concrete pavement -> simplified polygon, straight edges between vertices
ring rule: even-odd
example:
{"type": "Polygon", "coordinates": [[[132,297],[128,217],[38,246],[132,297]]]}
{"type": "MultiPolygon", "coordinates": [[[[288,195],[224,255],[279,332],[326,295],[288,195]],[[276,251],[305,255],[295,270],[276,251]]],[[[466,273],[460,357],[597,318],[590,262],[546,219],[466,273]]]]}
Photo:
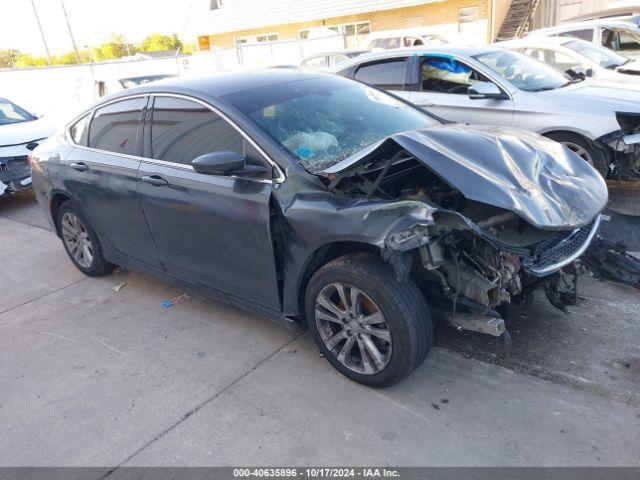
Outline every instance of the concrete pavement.
{"type": "Polygon", "coordinates": [[[230,465],[587,465],[636,466],[640,464],[640,409],[632,399],[620,399],[617,395],[551,382],[435,347],[426,362],[409,378],[392,389],[372,390],[348,381],[321,358],[308,335],[297,336],[261,318],[223,304],[195,297],[165,309],[161,303],[184,292],[135,272],[121,272],[98,279],[84,277],[73,268],[56,236],[38,226],[37,216],[27,223],[0,206],[0,284],[3,290],[0,319],[0,466],[230,465]],[[124,282],[119,293],[112,288],[124,282]]]}

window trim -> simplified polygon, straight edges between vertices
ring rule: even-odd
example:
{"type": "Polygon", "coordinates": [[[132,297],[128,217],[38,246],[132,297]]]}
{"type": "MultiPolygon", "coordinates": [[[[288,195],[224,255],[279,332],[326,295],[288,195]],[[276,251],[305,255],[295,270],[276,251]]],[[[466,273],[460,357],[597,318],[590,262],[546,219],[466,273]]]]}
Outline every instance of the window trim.
{"type": "MultiPolygon", "coordinates": [[[[210,110],[222,118],[245,138],[272,167],[277,173],[276,178],[263,180],[259,179],[253,180],[265,183],[283,183],[286,179],[283,169],[245,132],[231,119],[222,111],[206,102],[194,97],[188,95],[162,92],[127,95],[96,105],[73,118],[65,127],[64,131],[66,140],[73,146],[80,149],[138,160],[147,163],[153,163],[190,170],[194,170],[191,165],[182,164],[149,158],[142,156],[138,156],[106,151],[86,146],[76,144],[71,136],[70,129],[77,121],[90,112],[92,121],[96,110],[120,101],[143,97],[147,97],[147,105],[148,107],[150,97],[156,97],[161,96],[177,98],[193,101],[202,105],[210,110]]],[[[146,119],[146,115],[142,121],[144,126],[146,119]]]]}

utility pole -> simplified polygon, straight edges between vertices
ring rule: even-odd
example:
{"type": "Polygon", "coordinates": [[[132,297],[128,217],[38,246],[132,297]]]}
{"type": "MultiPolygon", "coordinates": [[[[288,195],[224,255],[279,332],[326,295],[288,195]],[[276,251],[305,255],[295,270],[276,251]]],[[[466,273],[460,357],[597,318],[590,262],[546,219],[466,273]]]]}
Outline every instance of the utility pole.
{"type": "Polygon", "coordinates": [[[65,7],[64,0],[60,0],[61,6],[65,19],[66,24],[76,56],[78,64],[80,64],[81,60],[78,48],[73,35],[71,27],[69,21],[67,11],[65,7]]]}
{"type": "MultiPolygon", "coordinates": [[[[69,20],[67,11],[64,2],[64,0],[60,0],[61,7],[64,15],[66,24],[71,40],[76,55],[77,63],[81,65],[81,59],[79,51],[74,37],[72,31],[69,20]]],[[[95,82],[95,74],[92,62],[90,60],[89,66],[91,74],[95,82]]]]}
{"type": "Polygon", "coordinates": [[[46,39],[44,33],[34,1],[35,0],[31,0],[31,2],[34,13],[39,29],[41,36],[46,52],[48,63],[51,67],[52,63],[50,52],[46,41],[46,39]]]}

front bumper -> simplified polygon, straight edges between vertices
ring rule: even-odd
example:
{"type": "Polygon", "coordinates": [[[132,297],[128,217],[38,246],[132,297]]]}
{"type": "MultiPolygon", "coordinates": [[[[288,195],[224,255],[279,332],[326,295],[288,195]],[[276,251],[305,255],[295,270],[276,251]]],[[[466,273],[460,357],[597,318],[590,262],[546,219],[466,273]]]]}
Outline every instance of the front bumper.
{"type": "Polygon", "coordinates": [[[0,157],[0,195],[15,192],[26,189],[31,188],[31,169],[25,154],[20,156],[0,157]]]}

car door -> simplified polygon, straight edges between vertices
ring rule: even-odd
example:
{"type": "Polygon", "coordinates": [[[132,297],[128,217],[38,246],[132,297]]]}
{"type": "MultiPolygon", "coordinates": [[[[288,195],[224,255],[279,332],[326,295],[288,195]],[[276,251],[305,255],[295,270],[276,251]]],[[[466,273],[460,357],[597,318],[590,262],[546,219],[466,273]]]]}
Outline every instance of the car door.
{"type": "Polygon", "coordinates": [[[147,116],[145,154],[138,175],[138,188],[144,212],[158,249],[161,262],[168,272],[236,298],[245,299],[277,311],[281,311],[275,263],[270,232],[270,199],[273,186],[272,173],[248,177],[196,173],[190,162],[203,154],[222,151],[233,151],[243,154],[248,163],[268,167],[268,163],[253,144],[221,115],[194,99],[171,96],[155,96],[151,114],[147,116]]]}
{"type": "Polygon", "coordinates": [[[489,78],[460,60],[448,55],[424,55],[415,64],[419,71],[417,76],[418,84],[408,98],[412,102],[433,112],[447,120],[475,124],[511,126],[514,114],[514,102],[499,85],[498,87],[505,94],[505,98],[488,98],[470,99],[468,92],[469,87],[479,82],[493,82],[489,78]]]}
{"type": "Polygon", "coordinates": [[[119,252],[154,266],[159,266],[158,254],[143,214],[138,196],[137,173],[140,163],[142,123],[148,99],[147,95],[111,102],[87,114],[75,122],[69,129],[71,143],[76,146],[67,157],[61,160],[65,188],[77,202],[103,241],[119,252]]]}

